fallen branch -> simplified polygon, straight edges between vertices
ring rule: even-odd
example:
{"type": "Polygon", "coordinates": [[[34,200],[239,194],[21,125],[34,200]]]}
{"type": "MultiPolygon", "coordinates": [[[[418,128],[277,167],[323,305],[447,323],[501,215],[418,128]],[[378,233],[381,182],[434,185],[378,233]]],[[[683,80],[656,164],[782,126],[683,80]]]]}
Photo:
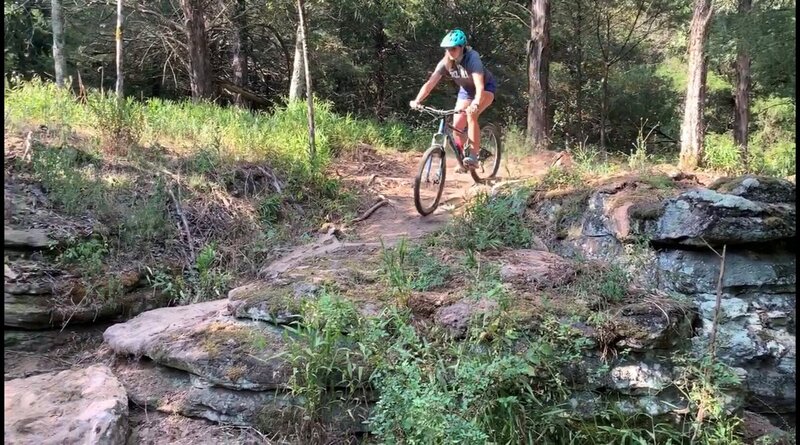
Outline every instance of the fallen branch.
{"type": "Polygon", "coordinates": [[[171,188],[167,188],[167,191],[174,203],[176,208],[176,211],[182,222],[189,249],[190,255],[191,264],[194,264],[195,260],[194,243],[190,230],[188,223],[180,205],[180,203],[173,192],[172,192],[171,188]]]}
{"type": "Polygon", "coordinates": [[[368,179],[367,185],[368,187],[372,185],[375,180],[377,179],[378,175],[376,174],[372,174],[369,180],[368,179]]]}
{"type": "Polygon", "coordinates": [[[381,198],[381,199],[366,211],[360,216],[356,218],[351,222],[355,223],[365,220],[371,216],[377,209],[389,203],[389,200],[385,198],[381,198]]]}

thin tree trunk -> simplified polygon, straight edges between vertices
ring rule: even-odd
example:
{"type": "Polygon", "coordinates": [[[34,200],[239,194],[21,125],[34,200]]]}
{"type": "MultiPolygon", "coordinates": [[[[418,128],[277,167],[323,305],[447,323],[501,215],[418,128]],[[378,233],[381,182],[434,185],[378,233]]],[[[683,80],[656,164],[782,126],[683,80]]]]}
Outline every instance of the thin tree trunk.
{"type": "Polygon", "coordinates": [[[289,101],[299,100],[303,93],[304,89],[304,68],[302,47],[303,49],[302,28],[298,23],[296,34],[294,57],[289,94],[289,101]]]}
{"type": "Polygon", "coordinates": [[[187,42],[189,50],[190,72],[190,81],[193,99],[198,100],[202,98],[212,98],[214,94],[213,74],[210,62],[208,45],[203,8],[200,4],[201,0],[180,0],[185,21],[184,25],[187,36],[187,42]]]}
{"type": "MultiPolygon", "coordinates": [[[[741,36],[738,51],[736,62],[736,83],[735,100],[734,123],[734,140],[740,149],[741,158],[746,170],[748,165],[749,108],[749,98],[751,78],[750,70],[751,66],[751,59],[744,46],[741,41],[741,36]]],[[[752,0],[739,0],[738,7],[738,12],[741,18],[748,14],[752,8],[752,0]]]]}
{"type": "Polygon", "coordinates": [[[603,75],[601,84],[602,88],[600,118],[600,149],[604,156],[607,153],[606,148],[606,141],[607,137],[606,132],[608,118],[609,98],[608,77],[610,73],[610,67],[609,63],[605,63],[603,69],[603,75]]]}
{"type": "Polygon", "coordinates": [[[51,19],[53,38],[53,45],[52,49],[54,62],[54,72],[56,85],[60,88],[64,87],[64,77],[66,70],[66,63],[64,53],[64,19],[62,5],[62,0],[51,0],[51,19]]]}
{"type": "Polygon", "coordinates": [[[316,153],[315,146],[315,126],[313,100],[313,91],[309,67],[307,32],[307,26],[305,16],[305,0],[297,0],[300,25],[304,66],[306,85],[308,125],[309,129],[309,159],[314,162],[316,153]]]}
{"type": "Polygon", "coordinates": [[[706,60],[705,48],[711,21],[713,15],[712,0],[695,0],[688,46],[688,81],[683,120],[681,128],[681,148],[679,166],[682,170],[691,170],[697,167],[702,154],[704,139],[704,124],[703,117],[704,107],[706,60]]]}
{"type": "Polygon", "coordinates": [[[578,134],[580,142],[583,143],[584,139],[583,116],[583,92],[582,88],[583,82],[583,45],[582,41],[583,19],[582,11],[583,5],[580,0],[576,4],[577,16],[574,24],[576,45],[577,49],[576,62],[576,111],[578,127],[578,134]]]}
{"type": "Polygon", "coordinates": [[[386,96],[385,91],[386,75],[386,37],[384,23],[379,19],[375,26],[374,35],[376,71],[374,76],[375,90],[375,113],[380,123],[384,121],[384,108],[386,96]]]}
{"type": "Polygon", "coordinates": [[[115,36],[116,40],[116,73],[117,77],[116,82],[116,92],[118,105],[121,106],[124,100],[123,89],[124,76],[123,65],[123,23],[124,19],[123,12],[123,0],[117,0],[117,20],[115,36]]]}
{"type": "Polygon", "coordinates": [[[549,40],[550,26],[550,0],[531,0],[531,38],[528,45],[528,55],[529,97],[527,127],[528,137],[534,150],[546,148],[549,141],[548,105],[550,44],[549,40]]]}
{"type": "MultiPolygon", "coordinates": [[[[242,88],[247,87],[249,49],[247,31],[246,11],[246,0],[237,0],[234,10],[232,44],[232,57],[233,83],[237,86],[242,88]]],[[[247,100],[240,94],[234,95],[234,102],[237,106],[244,107],[248,106],[247,100]]]]}

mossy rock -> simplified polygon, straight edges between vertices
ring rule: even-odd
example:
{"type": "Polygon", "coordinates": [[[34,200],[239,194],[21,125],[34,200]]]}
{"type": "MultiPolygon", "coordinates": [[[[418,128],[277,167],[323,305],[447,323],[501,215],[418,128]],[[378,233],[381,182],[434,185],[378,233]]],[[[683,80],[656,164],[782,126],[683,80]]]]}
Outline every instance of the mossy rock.
{"type": "Polygon", "coordinates": [[[276,324],[288,324],[298,322],[301,318],[301,311],[303,302],[310,298],[316,298],[321,286],[306,282],[300,282],[285,284],[272,283],[263,281],[256,281],[231,290],[228,295],[229,300],[228,309],[234,317],[266,321],[276,324]]]}

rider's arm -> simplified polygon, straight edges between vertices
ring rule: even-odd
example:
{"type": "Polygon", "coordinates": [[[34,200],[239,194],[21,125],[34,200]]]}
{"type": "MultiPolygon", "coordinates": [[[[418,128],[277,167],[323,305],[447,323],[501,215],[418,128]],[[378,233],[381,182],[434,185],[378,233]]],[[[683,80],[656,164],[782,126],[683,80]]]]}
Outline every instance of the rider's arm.
{"type": "Polygon", "coordinates": [[[430,93],[436,86],[442,77],[442,76],[438,71],[434,71],[426,82],[421,88],[415,100],[416,102],[421,103],[430,93]]]}

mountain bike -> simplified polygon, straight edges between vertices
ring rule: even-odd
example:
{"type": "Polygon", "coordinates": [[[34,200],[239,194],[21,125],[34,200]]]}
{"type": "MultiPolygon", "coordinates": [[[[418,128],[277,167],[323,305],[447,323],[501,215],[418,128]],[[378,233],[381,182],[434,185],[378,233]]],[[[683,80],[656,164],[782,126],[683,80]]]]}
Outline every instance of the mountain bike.
{"type": "Polygon", "coordinates": [[[417,110],[436,117],[439,121],[438,131],[433,135],[431,145],[424,153],[419,165],[413,188],[414,192],[414,201],[417,211],[423,216],[429,215],[437,208],[443,191],[446,174],[446,147],[449,146],[459,166],[469,171],[474,181],[479,184],[495,176],[500,167],[501,155],[501,140],[499,128],[490,123],[481,126],[481,148],[477,158],[479,164],[475,167],[466,168],[462,161],[468,155],[472,144],[467,140],[463,152],[458,149],[454,137],[454,133],[463,134],[466,130],[458,130],[445,118],[465,111],[443,110],[422,106],[417,110]]]}

